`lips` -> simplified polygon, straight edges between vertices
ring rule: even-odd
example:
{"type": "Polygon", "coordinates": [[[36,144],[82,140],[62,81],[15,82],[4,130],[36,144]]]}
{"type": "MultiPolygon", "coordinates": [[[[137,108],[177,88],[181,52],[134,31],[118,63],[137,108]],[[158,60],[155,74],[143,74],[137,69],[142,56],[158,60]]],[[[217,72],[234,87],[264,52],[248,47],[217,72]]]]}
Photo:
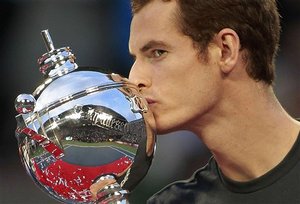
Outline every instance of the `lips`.
{"type": "Polygon", "coordinates": [[[147,103],[150,105],[155,103],[156,102],[152,99],[148,98],[146,98],[147,103]]]}

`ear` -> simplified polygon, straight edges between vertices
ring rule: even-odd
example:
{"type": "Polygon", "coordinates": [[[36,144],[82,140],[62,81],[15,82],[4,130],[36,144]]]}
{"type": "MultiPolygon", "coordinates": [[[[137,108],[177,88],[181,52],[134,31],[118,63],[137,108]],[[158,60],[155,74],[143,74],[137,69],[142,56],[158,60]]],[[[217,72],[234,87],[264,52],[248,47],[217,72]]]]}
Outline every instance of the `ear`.
{"type": "Polygon", "coordinates": [[[240,48],[240,42],[239,37],[235,31],[229,28],[223,28],[215,37],[215,41],[221,52],[221,55],[219,63],[222,72],[226,74],[232,71],[236,64],[237,64],[240,48]]]}

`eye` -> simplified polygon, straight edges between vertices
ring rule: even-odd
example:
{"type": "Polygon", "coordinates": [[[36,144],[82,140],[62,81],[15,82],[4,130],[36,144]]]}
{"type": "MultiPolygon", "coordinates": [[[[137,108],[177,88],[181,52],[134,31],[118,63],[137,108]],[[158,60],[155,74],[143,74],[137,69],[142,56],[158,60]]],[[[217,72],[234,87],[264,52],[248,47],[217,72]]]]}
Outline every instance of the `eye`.
{"type": "Polygon", "coordinates": [[[164,50],[156,49],[158,50],[153,50],[152,55],[153,58],[158,58],[162,56],[163,54],[168,53],[164,50]]]}

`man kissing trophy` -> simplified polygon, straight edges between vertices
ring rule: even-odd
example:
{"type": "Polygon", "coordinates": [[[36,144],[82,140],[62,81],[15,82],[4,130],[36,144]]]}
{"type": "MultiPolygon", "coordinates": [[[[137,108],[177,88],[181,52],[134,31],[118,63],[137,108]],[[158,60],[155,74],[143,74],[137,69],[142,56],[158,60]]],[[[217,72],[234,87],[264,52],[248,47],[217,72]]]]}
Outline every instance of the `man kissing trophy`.
{"type": "Polygon", "coordinates": [[[27,172],[37,186],[53,198],[64,203],[128,203],[128,196],[131,191],[145,176],[151,164],[155,148],[156,135],[153,116],[145,100],[140,94],[138,88],[117,74],[109,74],[102,72],[95,68],[78,66],[75,62],[75,58],[69,47],[55,49],[48,30],[43,30],[42,34],[48,52],[42,55],[38,60],[39,67],[45,78],[42,84],[38,86],[32,94],[21,94],[16,98],[15,107],[18,113],[16,117],[17,123],[16,135],[21,160],[27,172]],[[97,198],[91,192],[91,185],[101,182],[104,186],[96,192],[97,198]]]}

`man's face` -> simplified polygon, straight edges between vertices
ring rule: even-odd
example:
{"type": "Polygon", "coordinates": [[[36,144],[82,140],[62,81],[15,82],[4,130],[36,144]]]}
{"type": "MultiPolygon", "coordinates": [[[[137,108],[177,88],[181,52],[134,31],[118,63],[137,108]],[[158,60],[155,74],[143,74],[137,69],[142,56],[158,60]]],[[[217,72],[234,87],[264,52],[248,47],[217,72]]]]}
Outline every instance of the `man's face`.
{"type": "Polygon", "coordinates": [[[136,14],[134,16],[132,20],[129,44],[130,53],[135,57],[135,61],[133,65],[128,79],[140,87],[142,93],[146,98],[155,118],[158,133],[165,133],[177,130],[193,130],[194,126],[199,126],[204,116],[208,114],[214,107],[220,96],[221,90],[220,85],[221,75],[214,56],[214,49],[208,48],[208,62],[203,62],[199,56],[199,52],[190,38],[182,34],[175,23],[174,12],[176,12],[176,1],[167,2],[157,1],[152,1],[136,14]]]}

